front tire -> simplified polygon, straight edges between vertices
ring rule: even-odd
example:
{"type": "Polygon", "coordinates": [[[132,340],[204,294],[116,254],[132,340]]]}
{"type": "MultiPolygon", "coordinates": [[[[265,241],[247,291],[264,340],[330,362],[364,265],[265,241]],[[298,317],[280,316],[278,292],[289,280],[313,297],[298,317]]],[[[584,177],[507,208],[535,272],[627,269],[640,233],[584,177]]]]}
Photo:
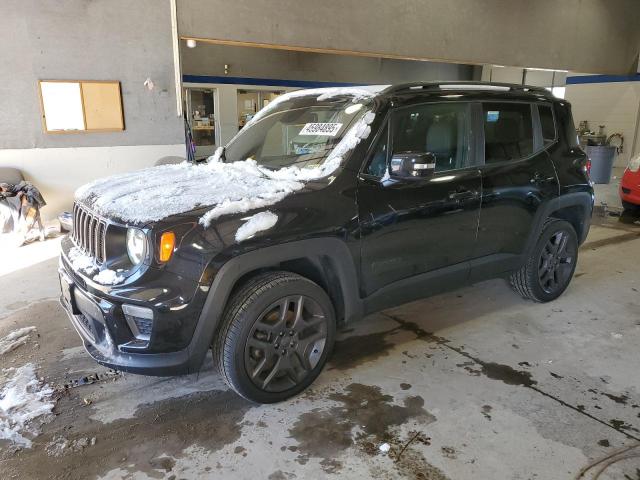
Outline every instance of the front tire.
{"type": "Polygon", "coordinates": [[[237,393],[247,399],[259,403],[272,403],[282,401],[297,394],[307,388],[320,373],[333,347],[335,335],[335,317],[333,305],[325,291],[313,282],[297,274],[281,271],[262,274],[251,279],[232,296],[225,310],[220,331],[213,343],[214,360],[224,380],[237,393]]]}
{"type": "Polygon", "coordinates": [[[556,299],[566,290],[572,278],[576,267],[578,255],[578,244],[576,232],[570,223],[564,220],[550,219],[545,222],[539,238],[525,264],[518,270],[511,274],[510,281],[512,288],[524,298],[539,302],[548,302],[556,299]]]}

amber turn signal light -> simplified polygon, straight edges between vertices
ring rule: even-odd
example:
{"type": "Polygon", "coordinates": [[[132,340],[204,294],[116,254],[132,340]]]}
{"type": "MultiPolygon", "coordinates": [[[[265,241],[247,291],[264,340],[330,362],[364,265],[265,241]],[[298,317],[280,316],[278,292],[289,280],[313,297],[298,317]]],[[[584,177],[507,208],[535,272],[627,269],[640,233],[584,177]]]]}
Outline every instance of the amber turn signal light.
{"type": "Polygon", "coordinates": [[[171,257],[174,250],[175,244],[175,236],[174,232],[169,231],[162,233],[160,242],[159,259],[161,262],[165,262],[169,261],[171,257]]]}

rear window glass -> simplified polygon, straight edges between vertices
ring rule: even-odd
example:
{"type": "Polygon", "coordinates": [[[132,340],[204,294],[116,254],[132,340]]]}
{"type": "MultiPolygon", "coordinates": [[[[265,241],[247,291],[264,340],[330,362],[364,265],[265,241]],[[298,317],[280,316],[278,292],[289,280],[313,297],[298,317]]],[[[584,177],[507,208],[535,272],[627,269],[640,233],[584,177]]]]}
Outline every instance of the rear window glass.
{"type": "Polygon", "coordinates": [[[539,105],[538,108],[542,134],[543,141],[545,146],[546,146],[553,142],[556,138],[556,134],[553,113],[551,107],[546,105],[539,105]]]}
{"type": "Polygon", "coordinates": [[[527,157],[533,153],[533,134],[531,108],[530,104],[520,103],[483,103],[483,118],[485,138],[485,163],[494,163],[511,160],[515,160],[527,157]]]}

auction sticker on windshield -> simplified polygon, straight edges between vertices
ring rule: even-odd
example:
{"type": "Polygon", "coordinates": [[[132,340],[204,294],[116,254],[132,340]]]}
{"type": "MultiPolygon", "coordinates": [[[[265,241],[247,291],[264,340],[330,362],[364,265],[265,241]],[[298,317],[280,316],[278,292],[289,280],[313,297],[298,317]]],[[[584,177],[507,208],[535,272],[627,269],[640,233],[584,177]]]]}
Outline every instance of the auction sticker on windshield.
{"type": "Polygon", "coordinates": [[[342,126],[342,123],[306,123],[299,133],[299,135],[312,135],[335,136],[342,126]]]}

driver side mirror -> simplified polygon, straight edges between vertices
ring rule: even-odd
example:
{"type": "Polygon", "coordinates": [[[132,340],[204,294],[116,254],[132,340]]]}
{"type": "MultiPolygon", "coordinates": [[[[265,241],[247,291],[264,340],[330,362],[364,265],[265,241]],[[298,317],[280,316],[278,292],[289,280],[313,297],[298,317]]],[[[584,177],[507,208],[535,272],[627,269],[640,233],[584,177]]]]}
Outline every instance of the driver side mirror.
{"type": "Polygon", "coordinates": [[[431,176],[435,172],[436,164],[436,158],[434,154],[429,152],[404,152],[392,154],[390,169],[391,176],[403,178],[423,178],[431,176]]]}

